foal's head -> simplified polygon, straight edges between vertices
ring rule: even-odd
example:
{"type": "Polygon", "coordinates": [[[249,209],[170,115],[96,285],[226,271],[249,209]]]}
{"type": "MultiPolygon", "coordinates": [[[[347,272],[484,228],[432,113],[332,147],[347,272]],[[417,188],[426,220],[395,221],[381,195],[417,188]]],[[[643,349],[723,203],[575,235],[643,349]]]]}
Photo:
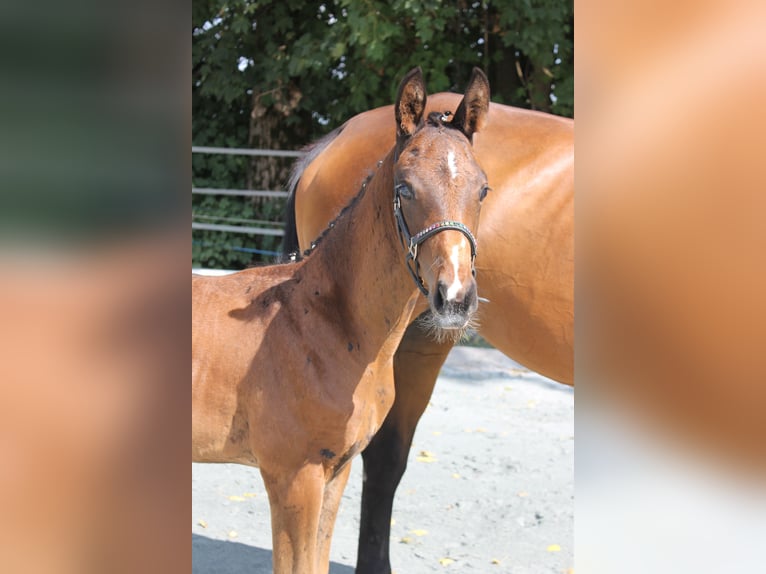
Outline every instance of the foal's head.
{"type": "Polygon", "coordinates": [[[489,85],[485,75],[475,68],[463,99],[449,122],[448,114],[434,113],[425,118],[426,93],[421,71],[417,68],[407,74],[400,85],[395,106],[397,131],[394,173],[394,207],[399,227],[408,251],[407,262],[418,286],[428,298],[431,309],[430,325],[438,331],[460,331],[467,325],[478,304],[476,284],[474,277],[475,234],[478,227],[480,204],[488,190],[486,175],[475,159],[472,147],[472,135],[485,124],[489,106],[489,85]]]}

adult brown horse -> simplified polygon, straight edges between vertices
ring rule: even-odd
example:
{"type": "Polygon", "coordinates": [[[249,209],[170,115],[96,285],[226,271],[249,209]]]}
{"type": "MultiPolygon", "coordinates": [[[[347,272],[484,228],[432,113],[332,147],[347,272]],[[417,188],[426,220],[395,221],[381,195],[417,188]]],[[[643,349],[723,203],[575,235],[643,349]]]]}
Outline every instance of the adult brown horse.
{"type": "MultiPolygon", "coordinates": [[[[574,128],[572,120],[491,103],[487,128],[477,135],[474,144],[476,155],[486,172],[491,190],[487,197],[480,224],[477,269],[481,295],[488,300],[479,309],[479,333],[506,355],[546,376],[566,384],[573,384],[573,190],[574,128]]],[[[390,523],[394,494],[405,468],[414,431],[431,395],[436,378],[453,342],[433,340],[419,322],[409,327],[395,356],[396,399],[386,421],[363,454],[365,471],[357,568],[358,573],[390,573],[389,550],[390,523]]],[[[296,164],[291,180],[285,250],[304,249],[346,202],[394,140],[390,105],[357,115],[309,149],[309,153],[296,164]]],[[[429,97],[427,110],[442,112],[455,110],[460,98],[455,94],[441,93],[429,97]]],[[[421,299],[414,315],[425,309],[425,301],[421,299]]]]}
{"type": "Polygon", "coordinates": [[[310,574],[328,572],[332,529],[353,456],[365,448],[383,422],[394,400],[393,357],[415,308],[421,290],[428,293],[434,326],[451,330],[464,328],[478,305],[474,274],[475,240],[471,231],[478,227],[480,203],[487,189],[486,175],[475,160],[470,143],[473,133],[483,125],[489,108],[489,88],[485,75],[476,70],[451,124],[434,115],[424,121],[426,95],[420,68],[411,71],[402,81],[389,121],[396,126],[396,141],[372,177],[302,261],[253,269],[222,277],[193,277],[192,399],[193,403],[192,454],[197,462],[234,462],[259,467],[271,502],[274,572],[310,574]]]}

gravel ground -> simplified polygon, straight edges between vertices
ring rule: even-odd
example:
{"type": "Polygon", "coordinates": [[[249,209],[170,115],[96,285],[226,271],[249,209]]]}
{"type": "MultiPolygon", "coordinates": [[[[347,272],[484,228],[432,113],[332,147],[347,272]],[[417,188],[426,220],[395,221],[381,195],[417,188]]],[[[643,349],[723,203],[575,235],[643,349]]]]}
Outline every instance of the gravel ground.
{"type": "MultiPolygon", "coordinates": [[[[456,346],[444,365],[430,404],[422,418],[410,454],[408,469],[397,492],[391,536],[391,561],[396,574],[435,572],[532,574],[573,572],[574,486],[574,391],[519,366],[496,350],[456,346]]],[[[258,470],[238,465],[192,464],[193,512],[193,574],[271,573],[271,541],[268,502],[258,470]]],[[[354,570],[358,531],[362,462],[359,456],[354,462],[336,524],[331,555],[331,574],[351,574],[354,570]]]]}

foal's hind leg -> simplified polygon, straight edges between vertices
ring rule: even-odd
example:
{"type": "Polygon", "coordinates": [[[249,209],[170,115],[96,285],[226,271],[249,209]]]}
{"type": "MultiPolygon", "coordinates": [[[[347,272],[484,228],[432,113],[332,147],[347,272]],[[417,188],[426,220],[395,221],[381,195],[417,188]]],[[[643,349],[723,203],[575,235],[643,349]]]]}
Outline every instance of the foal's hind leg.
{"type": "Polygon", "coordinates": [[[438,374],[453,344],[449,343],[438,343],[413,324],[408,328],[396,354],[394,363],[396,392],[394,404],[382,426],[363,453],[365,480],[363,484],[362,505],[356,574],[389,574],[391,570],[389,554],[390,525],[394,495],[406,467],[408,454],[417,423],[428,403],[438,374]]]}
{"type": "Polygon", "coordinates": [[[338,510],[340,503],[351,469],[351,465],[349,462],[325,487],[318,532],[318,574],[326,574],[329,570],[329,558],[331,546],[331,540],[338,510]]]}
{"type": "Polygon", "coordinates": [[[295,472],[283,472],[273,473],[261,470],[270,503],[273,547],[273,574],[316,574],[317,556],[317,536],[325,479],[324,471],[321,465],[304,465],[295,472]]]}

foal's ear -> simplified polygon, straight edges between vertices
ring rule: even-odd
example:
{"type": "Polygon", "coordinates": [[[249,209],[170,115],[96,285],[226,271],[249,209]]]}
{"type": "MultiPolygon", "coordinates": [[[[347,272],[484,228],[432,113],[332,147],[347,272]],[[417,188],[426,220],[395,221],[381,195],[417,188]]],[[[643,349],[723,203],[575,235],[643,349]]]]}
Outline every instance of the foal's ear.
{"type": "Polygon", "coordinates": [[[480,68],[474,67],[464,97],[454,115],[451,124],[461,130],[472,143],[472,137],[474,133],[480,131],[485,125],[489,109],[490,95],[490,89],[487,77],[480,68]]]}
{"type": "Polygon", "coordinates": [[[421,68],[417,67],[407,73],[401,82],[398,91],[395,106],[395,115],[397,127],[397,139],[412,135],[421,123],[426,104],[426,91],[421,68]]]}

